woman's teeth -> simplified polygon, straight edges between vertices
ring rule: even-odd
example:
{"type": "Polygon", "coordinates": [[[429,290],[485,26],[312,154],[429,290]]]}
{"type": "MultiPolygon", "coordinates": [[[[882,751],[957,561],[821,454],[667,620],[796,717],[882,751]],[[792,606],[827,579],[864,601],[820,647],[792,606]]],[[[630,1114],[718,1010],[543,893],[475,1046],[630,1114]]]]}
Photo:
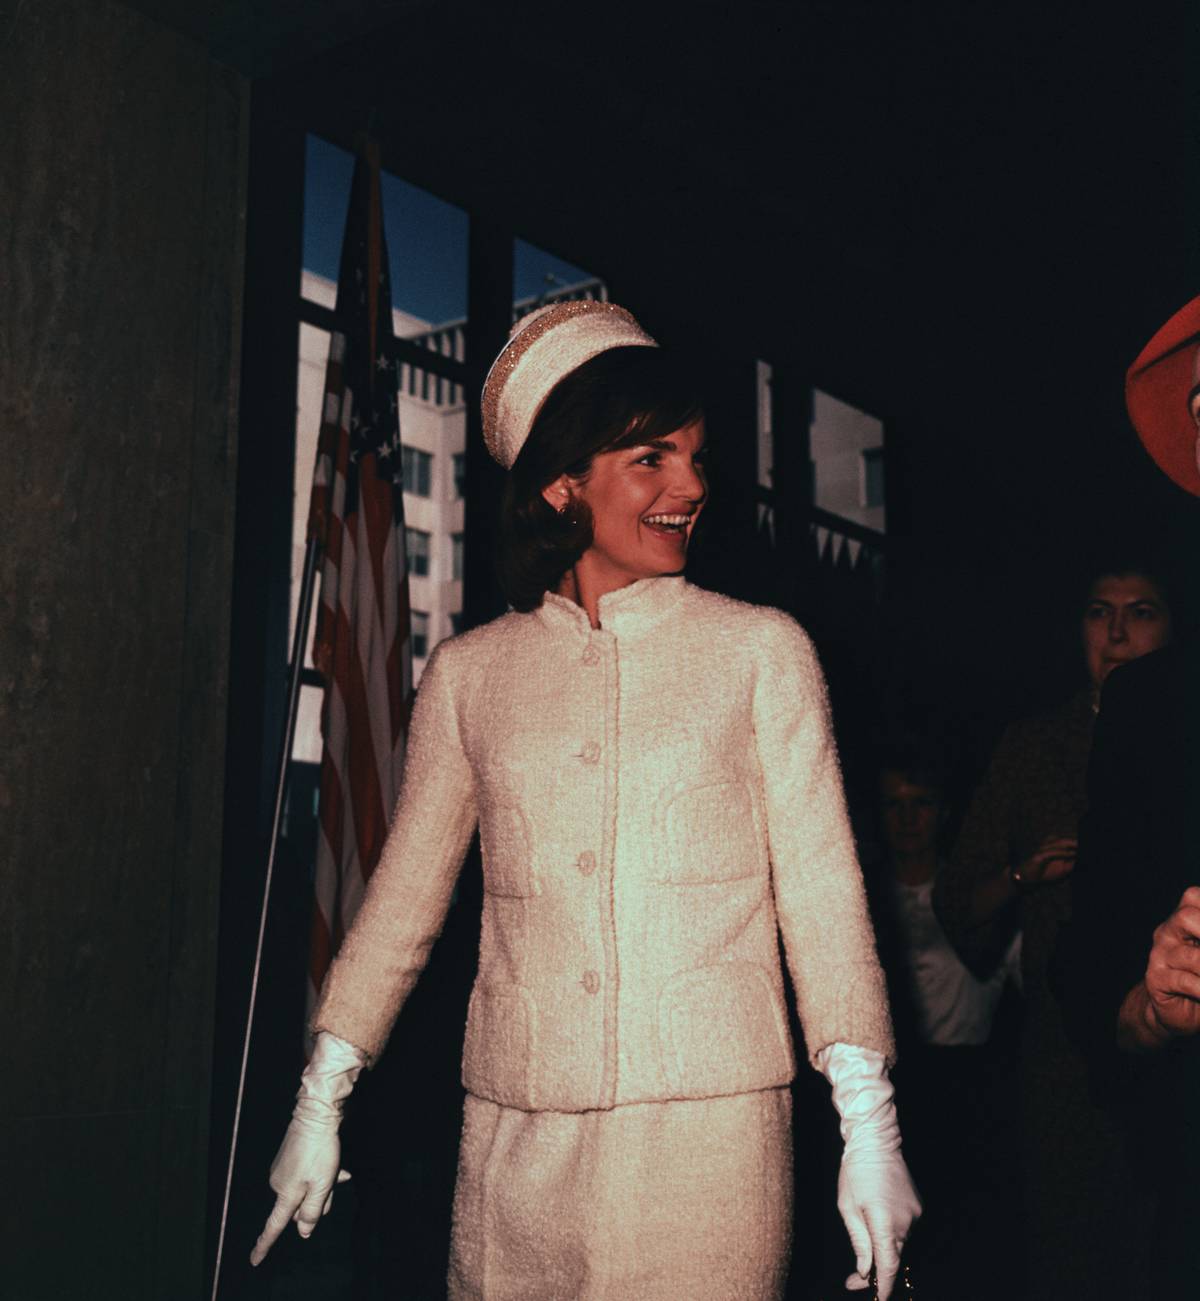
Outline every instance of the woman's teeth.
{"type": "Polygon", "coordinates": [[[686,527],[690,517],[685,514],[660,514],[644,517],[643,522],[651,527],[672,530],[679,530],[686,527]]]}

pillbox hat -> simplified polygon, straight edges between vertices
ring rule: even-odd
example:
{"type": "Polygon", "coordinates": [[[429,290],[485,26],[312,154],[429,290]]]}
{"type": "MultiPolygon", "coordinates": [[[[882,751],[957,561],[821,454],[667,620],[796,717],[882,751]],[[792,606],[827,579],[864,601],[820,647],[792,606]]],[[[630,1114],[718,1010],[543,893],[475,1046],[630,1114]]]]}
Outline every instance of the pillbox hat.
{"type": "Polygon", "coordinates": [[[529,313],[513,324],[508,342],[489,370],[482,396],[482,429],[488,451],[504,468],[512,467],[547,396],[559,381],[599,353],[622,346],[659,346],[627,310],[612,303],[586,300],[554,303],[529,313]]]}

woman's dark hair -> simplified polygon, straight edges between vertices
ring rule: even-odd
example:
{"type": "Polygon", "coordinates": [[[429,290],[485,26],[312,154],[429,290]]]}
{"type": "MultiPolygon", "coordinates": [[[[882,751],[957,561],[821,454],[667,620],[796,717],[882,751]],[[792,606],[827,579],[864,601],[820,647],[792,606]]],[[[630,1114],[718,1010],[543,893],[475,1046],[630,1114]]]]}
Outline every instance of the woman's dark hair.
{"type": "Polygon", "coordinates": [[[949,803],[951,783],[948,759],[940,746],[930,739],[908,736],[887,738],[878,748],[877,767],[880,778],[886,773],[895,773],[911,783],[928,787],[937,791],[944,804],[949,803]]]}
{"type": "Polygon", "coordinates": [[[546,398],[508,475],[499,517],[497,567],[501,585],[514,610],[535,610],[592,543],[592,518],[583,502],[560,515],[545,501],[541,491],[563,474],[585,480],[597,453],[635,446],[666,437],[700,418],[704,407],[694,380],[661,349],[636,346],[610,349],[589,360],[561,380],[546,398]]]}

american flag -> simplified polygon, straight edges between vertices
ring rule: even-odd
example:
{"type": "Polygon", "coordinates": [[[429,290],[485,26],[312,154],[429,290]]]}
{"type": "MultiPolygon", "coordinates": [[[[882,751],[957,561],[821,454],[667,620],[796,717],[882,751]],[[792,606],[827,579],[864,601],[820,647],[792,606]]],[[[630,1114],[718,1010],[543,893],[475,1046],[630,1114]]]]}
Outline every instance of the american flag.
{"type": "Polygon", "coordinates": [[[321,589],[312,659],[325,680],[322,726],[323,745],[310,964],[309,1010],[376,866],[400,787],[412,693],[410,612],[405,553],[397,369],[393,363],[391,294],[382,213],[378,149],[368,143],[356,161],[338,280],[335,331],[331,337],[308,529],[321,548],[321,589]]]}

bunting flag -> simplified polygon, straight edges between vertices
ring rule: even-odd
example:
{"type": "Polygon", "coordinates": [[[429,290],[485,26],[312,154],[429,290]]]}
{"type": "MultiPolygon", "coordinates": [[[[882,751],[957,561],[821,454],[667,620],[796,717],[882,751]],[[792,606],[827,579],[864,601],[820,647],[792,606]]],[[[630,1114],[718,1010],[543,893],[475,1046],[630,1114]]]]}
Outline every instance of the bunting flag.
{"type": "Polygon", "coordinates": [[[317,849],[310,961],[310,1009],[376,865],[400,788],[412,694],[411,624],[406,567],[397,371],[393,363],[391,294],[382,216],[378,150],[368,143],[356,162],[339,272],[335,328],[331,339],[307,533],[320,545],[322,579],[312,660],[325,679],[317,849]]]}

